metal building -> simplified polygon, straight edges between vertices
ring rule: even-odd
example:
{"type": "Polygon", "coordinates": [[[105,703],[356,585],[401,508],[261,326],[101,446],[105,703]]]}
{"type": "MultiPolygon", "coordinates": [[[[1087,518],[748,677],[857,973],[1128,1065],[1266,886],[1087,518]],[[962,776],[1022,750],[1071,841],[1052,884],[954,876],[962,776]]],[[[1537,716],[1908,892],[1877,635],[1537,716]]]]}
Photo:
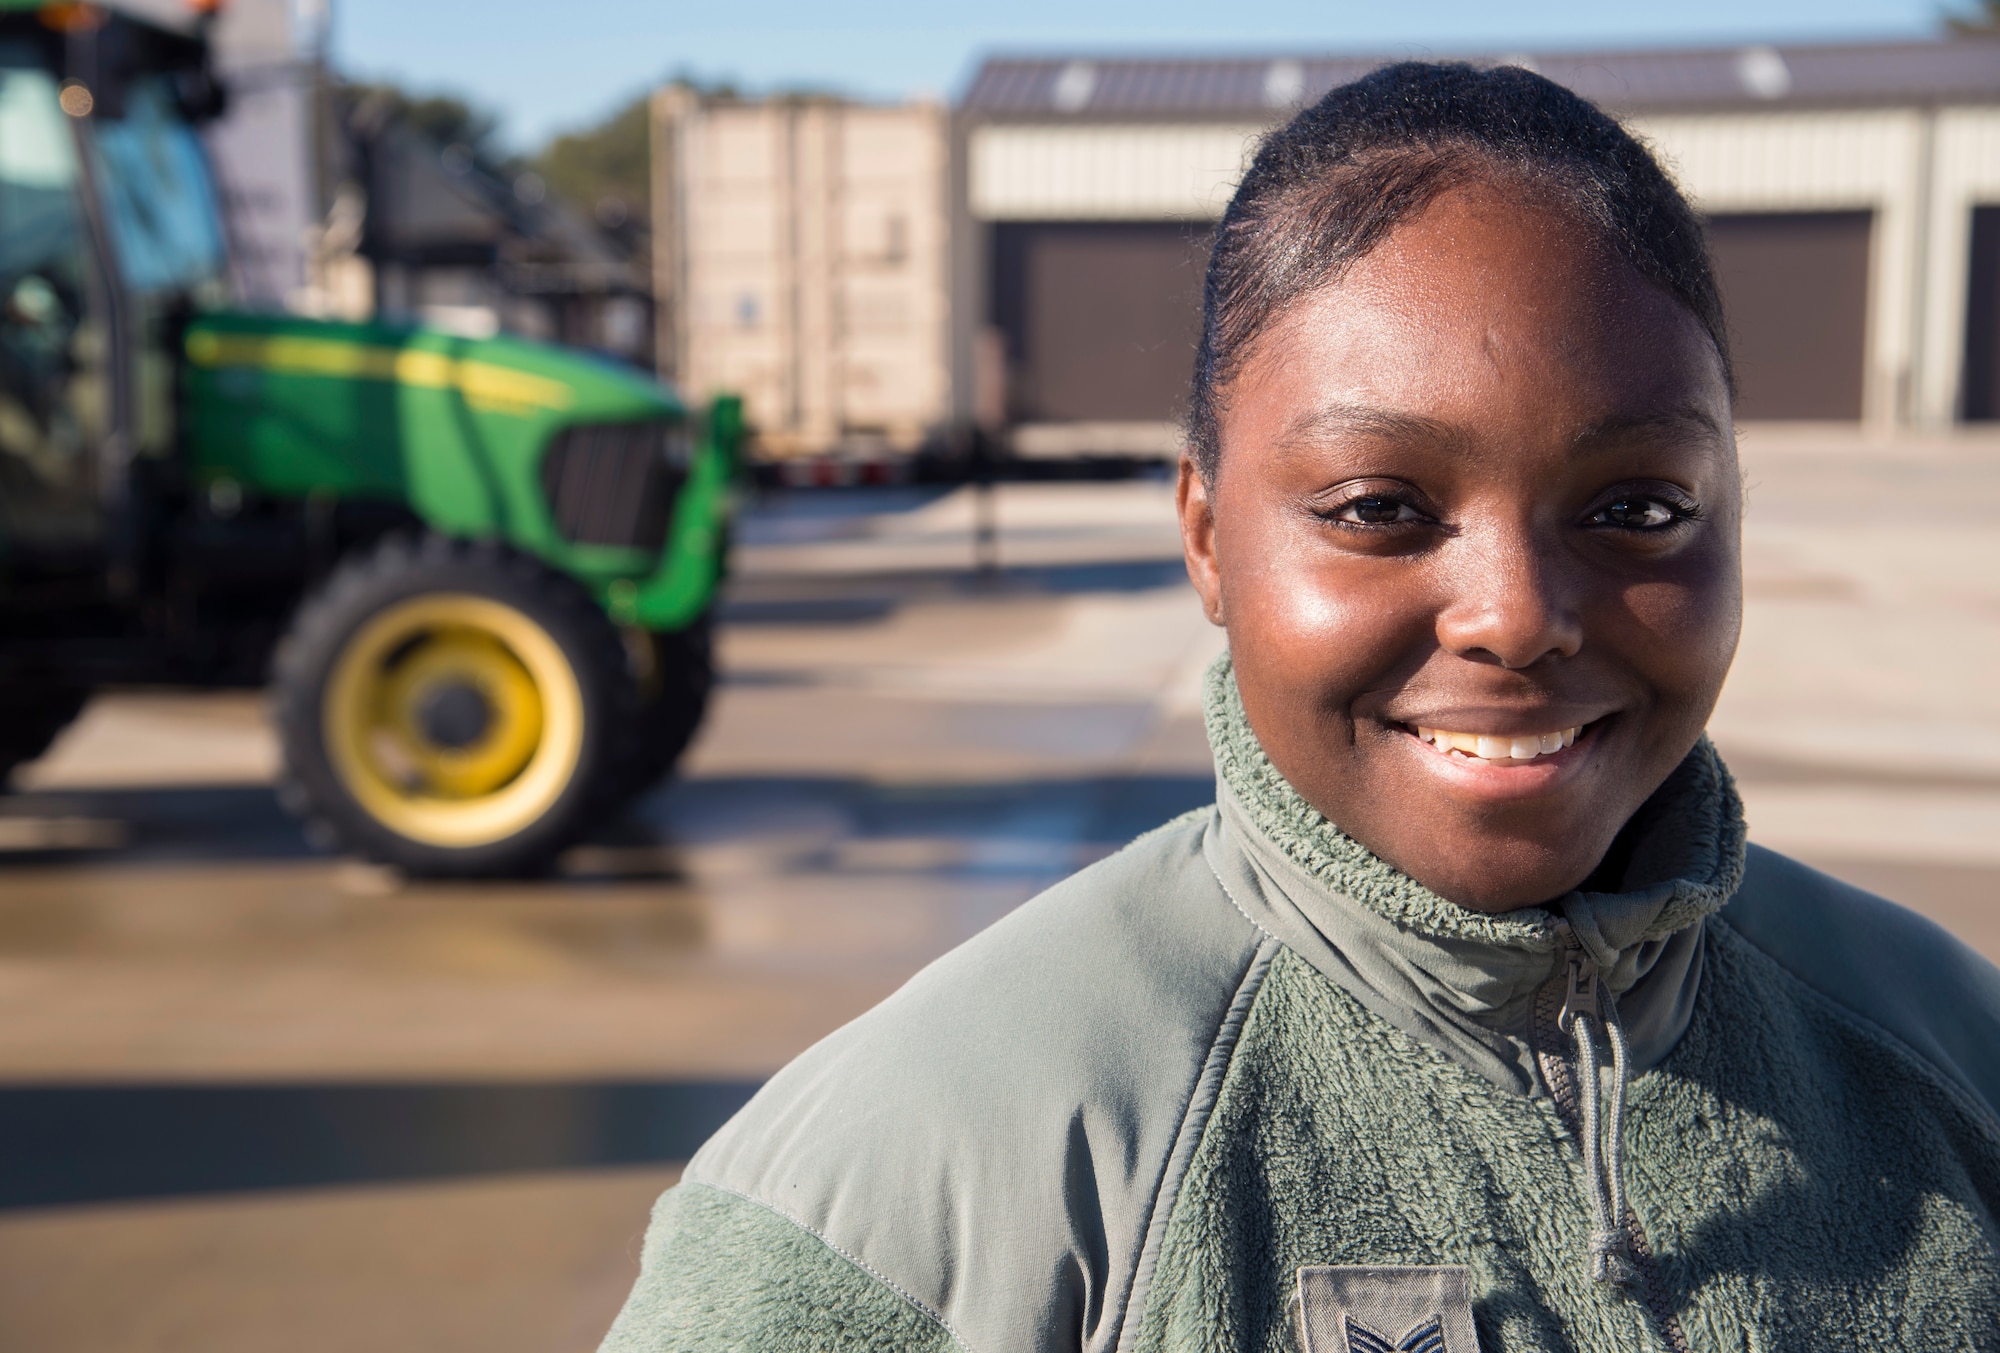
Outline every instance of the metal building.
{"type": "MultiPolygon", "coordinates": [[[[1488,57],[1538,70],[1614,112],[1653,145],[1707,218],[1741,376],[1740,417],[1930,427],[2000,416],[2000,40],[1488,57]]],[[[1003,418],[1021,454],[1170,453],[1191,365],[1208,237],[1260,134],[1301,105],[1381,64],[1378,60],[1286,57],[1252,60],[999,59],[986,62],[967,89],[956,128],[953,372],[957,418],[1003,418]]]]}
{"type": "Polygon", "coordinates": [[[934,102],[877,107],[824,98],[702,99],[686,88],[669,87],[654,96],[654,289],[660,316],[657,339],[660,370],[697,396],[724,389],[742,394],[760,454],[773,458],[826,454],[864,455],[913,451],[950,423],[947,201],[950,116],[934,102]]]}

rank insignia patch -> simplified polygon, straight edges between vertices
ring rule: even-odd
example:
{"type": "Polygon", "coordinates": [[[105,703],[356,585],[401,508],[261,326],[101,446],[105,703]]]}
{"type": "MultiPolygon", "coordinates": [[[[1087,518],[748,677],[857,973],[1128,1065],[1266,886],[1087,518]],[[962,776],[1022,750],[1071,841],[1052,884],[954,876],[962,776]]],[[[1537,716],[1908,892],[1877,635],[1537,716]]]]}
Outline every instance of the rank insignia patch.
{"type": "Polygon", "coordinates": [[[1303,1353],[1479,1353],[1470,1302],[1470,1269],[1458,1266],[1319,1266],[1300,1268],[1293,1308],[1303,1353]]]}

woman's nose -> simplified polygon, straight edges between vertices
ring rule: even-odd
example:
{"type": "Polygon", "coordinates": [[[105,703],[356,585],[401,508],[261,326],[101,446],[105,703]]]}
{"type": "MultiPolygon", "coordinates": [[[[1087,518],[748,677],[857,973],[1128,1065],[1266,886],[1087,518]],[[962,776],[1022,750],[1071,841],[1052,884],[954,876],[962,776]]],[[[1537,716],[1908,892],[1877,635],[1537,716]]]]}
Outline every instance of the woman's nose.
{"type": "Polygon", "coordinates": [[[1510,669],[1524,669],[1550,657],[1575,656],[1583,640],[1581,616],[1563,560],[1526,533],[1509,532],[1480,539],[1478,532],[1462,538],[1450,564],[1449,599],[1438,615],[1438,641],[1449,652],[1469,660],[1494,663],[1510,669]]]}

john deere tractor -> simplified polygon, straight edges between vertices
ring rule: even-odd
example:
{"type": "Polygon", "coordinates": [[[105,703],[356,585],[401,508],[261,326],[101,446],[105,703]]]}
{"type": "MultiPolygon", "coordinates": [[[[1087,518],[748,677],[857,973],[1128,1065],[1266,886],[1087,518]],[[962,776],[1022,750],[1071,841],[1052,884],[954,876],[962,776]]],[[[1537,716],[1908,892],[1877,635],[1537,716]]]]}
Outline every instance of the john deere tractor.
{"type": "Polygon", "coordinates": [[[470,339],[419,327],[318,321],[228,309],[225,232],[197,127],[222,105],[200,30],[178,31],[95,6],[0,0],[0,776],[43,751],[96,688],[111,684],[221,685],[269,682],[284,755],[283,799],[343,847],[421,874],[494,874],[533,870],[667,772],[697,727],[711,682],[708,616],[723,565],[740,416],[729,398],[696,411],[651,378],[588,355],[506,337],[470,339]]]}

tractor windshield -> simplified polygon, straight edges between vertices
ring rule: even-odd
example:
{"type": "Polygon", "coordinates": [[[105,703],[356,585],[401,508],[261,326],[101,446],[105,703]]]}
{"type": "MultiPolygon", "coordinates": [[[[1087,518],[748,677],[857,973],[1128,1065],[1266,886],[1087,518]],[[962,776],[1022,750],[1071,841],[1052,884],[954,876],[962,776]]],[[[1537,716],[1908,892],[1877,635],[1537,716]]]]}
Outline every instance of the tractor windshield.
{"type": "Polygon", "coordinates": [[[46,71],[8,61],[12,53],[0,47],[0,278],[18,278],[73,250],[78,232],[75,193],[77,170],[74,141],[59,106],[55,81],[46,71]]]}

